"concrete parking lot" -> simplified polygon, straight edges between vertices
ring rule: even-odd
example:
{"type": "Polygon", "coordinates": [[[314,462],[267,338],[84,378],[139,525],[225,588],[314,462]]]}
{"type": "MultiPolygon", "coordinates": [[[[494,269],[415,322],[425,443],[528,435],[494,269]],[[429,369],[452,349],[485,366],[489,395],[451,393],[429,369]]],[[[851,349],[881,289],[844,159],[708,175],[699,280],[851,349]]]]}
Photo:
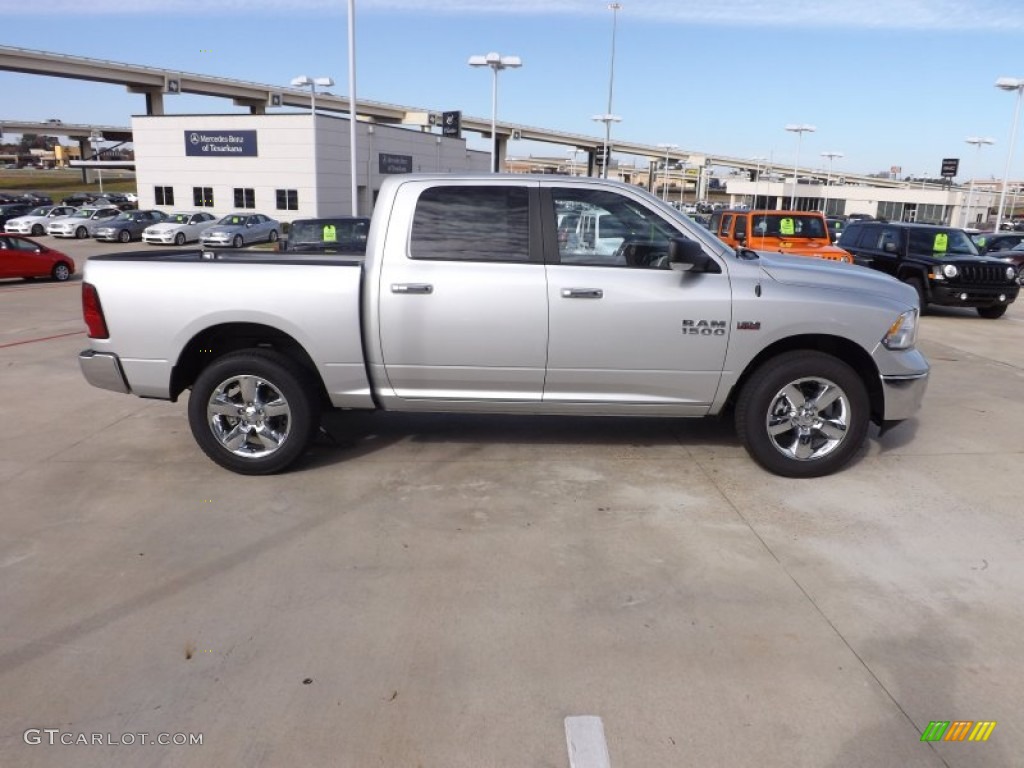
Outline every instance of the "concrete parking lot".
{"type": "MultiPolygon", "coordinates": [[[[921,415],[869,443],[849,469],[829,478],[798,482],[769,475],[749,461],[728,424],[711,421],[367,415],[336,417],[299,470],[266,479],[233,476],[207,460],[192,441],[181,403],[147,401],[90,388],[78,372],[76,354],[85,346],[77,280],[69,284],[0,282],[0,336],[4,437],[0,444],[0,765],[9,766],[569,766],[565,718],[600,716],[612,767],[686,766],[1011,766],[1024,754],[1024,541],[1020,480],[1024,456],[1024,306],[993,322],[966,311],[938,310],[923,318],[920,343],[934,366],[921,415]],[[996,721],[989,741],[924,743],[920,737],[931,721],[996,721]]],[[[600,746],[576,744],[576,768],[598,768],[600,746]]],[[[125,247],[63,242],[76,259],[125,247]]]]}

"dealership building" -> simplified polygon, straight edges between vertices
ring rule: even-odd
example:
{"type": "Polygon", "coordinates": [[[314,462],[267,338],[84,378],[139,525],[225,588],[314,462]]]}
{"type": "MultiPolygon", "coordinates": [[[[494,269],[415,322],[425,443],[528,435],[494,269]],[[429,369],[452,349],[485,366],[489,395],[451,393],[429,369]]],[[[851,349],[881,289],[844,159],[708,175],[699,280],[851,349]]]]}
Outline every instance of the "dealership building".
{"type": "MultiPolygon", "coordinates": [[[[351,214],[350,124],[347,117],[306,114],[251,114],[134,116],[132,122],[139,207],[166,210],[208,210],[216,215],[249,210],[283,221],[309,217],[351,214]]],[[[487,172],[490,161],[489,153],[468,149],[465,140],[414,129],[357,121],[356,144],[357,208],[359,215],[369,215],[383,180],[390,175],[418,172],[487,172]]]]}

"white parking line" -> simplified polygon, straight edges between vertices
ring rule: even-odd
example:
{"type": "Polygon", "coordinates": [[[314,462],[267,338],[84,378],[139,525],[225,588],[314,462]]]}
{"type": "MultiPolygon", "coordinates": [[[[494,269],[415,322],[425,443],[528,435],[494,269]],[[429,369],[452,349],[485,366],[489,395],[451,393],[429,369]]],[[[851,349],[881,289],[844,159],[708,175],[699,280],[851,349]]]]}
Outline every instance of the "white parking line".
{"type": "Polygon", "coordinates": [[[570,768],[611,768],[610,759],[604,733],[603,723],[600,717],[594,716],[573,716],[565,718],[565,730],[570,764],[570,768]]]}

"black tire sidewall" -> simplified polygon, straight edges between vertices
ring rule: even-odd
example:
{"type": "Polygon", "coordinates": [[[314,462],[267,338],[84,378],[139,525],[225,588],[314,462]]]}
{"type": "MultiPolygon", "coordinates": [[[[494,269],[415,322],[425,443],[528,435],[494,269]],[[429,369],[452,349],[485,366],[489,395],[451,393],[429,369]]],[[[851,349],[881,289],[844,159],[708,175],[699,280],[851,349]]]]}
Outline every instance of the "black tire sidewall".
{"type": "Polygon", "coordinates": [[[186,240],[185,235],[180,232],[175,235],[174,243],[179,246],[185,244],[186,240]]]}
{"type": "Polygon", "coordinates": [[[980,317],[987,319],[999,319],[1006,313],[1008,306],[1004,304],[987,307],[978,307],[976,310],[980,317]]]}
{"type": "Polygon", "coordinates": [[[128,230],[123,230],[119,232],[118,237],[119,242],[125,243],[130,242],[131,236],[128,230]]]}
{"type": "Polygon", "coordinates": [[[226,355],[212,363],[200,373],[193,385],[188,404],[189,425],[196,441],[207,456],[220,466],[237,473],[249,475],[264,475],[282,471],[293,463],[305,452],[319,425],[319,411],[313,385],[299,365],[283,355],[269,350],[247,350],[226,355]],[[229,377],[246,374],[263,377],[280,391],[291,408],[291,428],[287,439],[281,447],[271,455],[260,458],[246,458],[235,455],[222,446],[213,433],[207,421],[207,405],[215,387],[229,377]]]}
{"type": "Polygon", "coordinates": [[[233,247],[238,248],[244,246],[244,239],[241,235],[237,235],[233,238],[232,243],[233,247]]]}
{"type": "Polygon", "coordinates": [[[766,362],[750,376],[740,395],[735,412],[737,433],[752,458],[765,469],[780,476],[799,478],[821,477],[836,471],[849,462],[864,443],[870,419],[870,405],[865,385],[859,375],[845,362],[825,353],[807,350],[785,353],[766,362]],[[778,392],[791,382],[807,377],[818,377],[830,380],[844,391],[849,402],[851,414],[848,432],[842,443],[827,456],[811,461],[800,461],[786,457],[775,448],[765,428],[765,421],[769,406],[778,392]]]}

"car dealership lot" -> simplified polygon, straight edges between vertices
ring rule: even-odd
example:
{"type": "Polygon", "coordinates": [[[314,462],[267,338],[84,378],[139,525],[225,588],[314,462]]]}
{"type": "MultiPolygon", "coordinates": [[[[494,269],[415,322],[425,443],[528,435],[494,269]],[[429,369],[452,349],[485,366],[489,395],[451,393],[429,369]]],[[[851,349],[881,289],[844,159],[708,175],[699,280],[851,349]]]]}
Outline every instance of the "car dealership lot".
{"type": "MultiPolygon", "coordinates": [[[[785,480],[757,469],[725,423],[692,421],[389,415],[333,416],[310,458],[291,474],[257,479],[230,475],[207,460],[191,440],[184,405],[140,400],[90,388],[78,373],[76,353],[85,346],[77,275],[69,284],[0,282],[0,368],[3,372],[5,440],[0,443],[0,606],[0,766],[187,765],[568,766],[563,720],[580,714],[602,717],[612,766],[1006,766],[1023,750],[1024,527],[1019,477],[1024,453],[1024,309],[1015,305],[1001,321],[981,320],[972,311],[938,310],[922,319],[921,343],[934,368],[921,416],[870,442],[847,471],[814,481],[785,480]],[[22,734],[32,728],[79,734],[203,734],[202,746],[30,744],[22,734]],[[989,742],[924,744],[920,733],[933,720],[997,720],[989,742]]],[[[161,248],[67,241],[60,244],[78,263],[94,253],[161,248]]]]}

